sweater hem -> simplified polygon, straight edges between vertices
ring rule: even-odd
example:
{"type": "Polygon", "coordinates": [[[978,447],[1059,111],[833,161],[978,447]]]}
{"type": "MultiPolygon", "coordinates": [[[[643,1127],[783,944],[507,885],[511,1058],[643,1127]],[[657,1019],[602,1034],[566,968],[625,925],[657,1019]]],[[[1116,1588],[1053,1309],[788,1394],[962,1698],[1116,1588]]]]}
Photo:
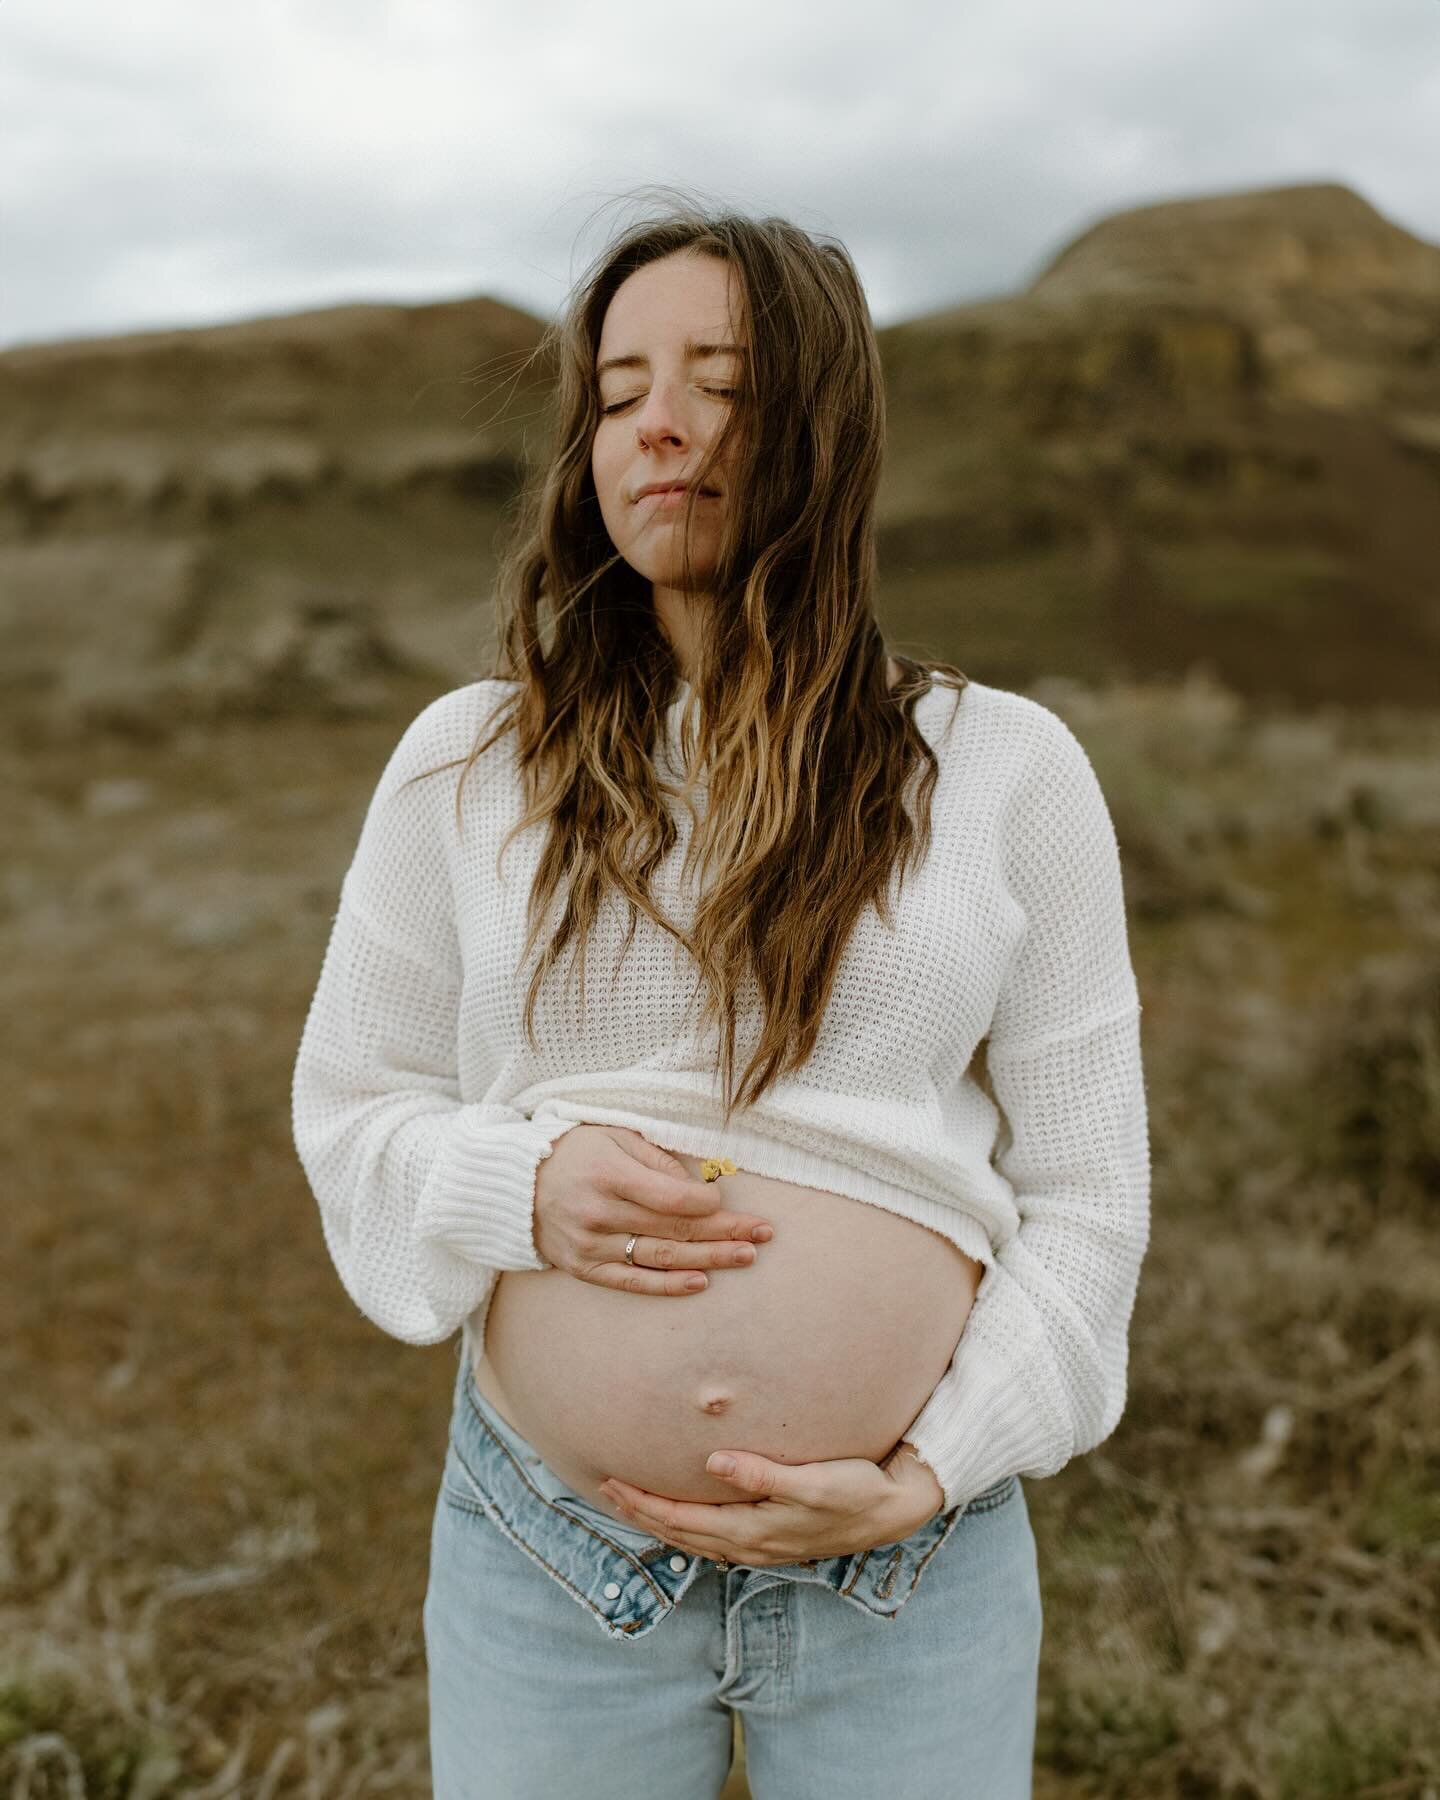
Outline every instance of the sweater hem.
{"type": "MultiPolygon", "coordinates": [[[[532,1114],[531,1123],[556,1133],[576,1123],[614,1124],[635,1130],[656,1148],[697,1156],[728,1156],[740,1170],[834,1193],[837,1197],[869,1204],[934,1231],[972,1259],[988,1267],[995,1262],[995,1252],[983,1222],[955,1204],[946,1203],[887,1182],[849,1164],[792,1146],[777,1144],[751,1134],[683,1124],[661,1124],[610,1109],[552,1101],[532,1114]]],[[[483,1356],[486,1322],[494,1286],[462,1322],[462,1352],[473,1368],[483,1356]]]]}
{"type": "Polygon", "coordinates": [[[931,1229],[973,1259],[989,1267],[995,1260],[995,1251],[984,1223],[958,1201],[935,1200],[838,1159],[828,1158],[802,1147],[777,1143],[751,1133],[692,1124],[654,1121],[612,1109],[551,1100],[541,1104],[533,1116],[536,1125],[565,1115],[572,1122],[609,1123],[634,1130],[659,1149],[702,1157],[728,1157],[739,1170],[833,1193],[838,1197],[870,1204],[931,1229]]]}

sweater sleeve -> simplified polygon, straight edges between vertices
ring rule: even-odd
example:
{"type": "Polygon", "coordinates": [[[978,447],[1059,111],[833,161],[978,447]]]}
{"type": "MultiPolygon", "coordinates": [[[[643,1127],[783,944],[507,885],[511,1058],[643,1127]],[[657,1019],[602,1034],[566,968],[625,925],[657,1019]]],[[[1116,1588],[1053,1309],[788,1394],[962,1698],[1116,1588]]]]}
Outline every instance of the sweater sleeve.
{"type": "Polygon", "coordinates": [[[1006,1120],[994,1164],[1012,1186],[1019,1223],[1008,1239],[995,1245],[952,1362],[906,1436],[940,1481],[948,1510],[1011,1475],[1046,1477],[1106,1438],[1118,1423],[1126,1397],[1129,1323],[1149,1233],[1150,1153],[1139,1029],[1140,1003],[1129,951],[1118,846],[1109,812],[1089,757],[1064,721],[1044,708],[1037,719],[1040,742],[1007,816],[1002,851],[1007,886],[1025,913],[1026,928],[991,1018],[987,1064],[991,1086],[1006,1120]]]}
{"type": "Polygon", "coordinates": [[[547,1269],[533,1243],[533,1202],[537,1167],[572,1121],[533,1122],[511,1106],[462,1101],[458,1073],[458,1030],[462,977],[445,830],[455,831],[453,770],[406,787],[408,777],[468,748],[441,728],[443,700],[426,709],[406,732],[375,789],[348,872],[299,1045],[291,1083],[294,1143],[320,1211],[324,1239],[345,1289],[362,1312],[387,1333],[415,1345],[443,1341],[487,1297],[500,1269],[547,1269]]]}

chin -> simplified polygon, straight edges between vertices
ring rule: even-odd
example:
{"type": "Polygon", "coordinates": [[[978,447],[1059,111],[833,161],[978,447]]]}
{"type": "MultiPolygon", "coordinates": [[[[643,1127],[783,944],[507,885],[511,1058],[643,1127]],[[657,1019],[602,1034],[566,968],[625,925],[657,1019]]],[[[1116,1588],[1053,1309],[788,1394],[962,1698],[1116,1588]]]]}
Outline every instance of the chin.
{"type": "Polygon", "coordinates": [[[691,588],[686,589],[683,582],[683,569],[678,560],[672,562],[668,559],[650,558],[633,562],[626,558],[635,571],[654,586],[676,591],[702,593],[707,591],[714,572],[714,563],[703,559],[693,566],[691,588]]]}
{"type": "MultiPolygon", "coordinates": [[[[673,544],[649,542],[630,546],[622,552],[627,563],[641,576],[656,585],[678,589],[682,587],[683,563],[679,539],[673,544]]],[[[712,578],[718,563],[717,545],[701,542],[692,559],[695,589],[703,589],[712,578]]]]}

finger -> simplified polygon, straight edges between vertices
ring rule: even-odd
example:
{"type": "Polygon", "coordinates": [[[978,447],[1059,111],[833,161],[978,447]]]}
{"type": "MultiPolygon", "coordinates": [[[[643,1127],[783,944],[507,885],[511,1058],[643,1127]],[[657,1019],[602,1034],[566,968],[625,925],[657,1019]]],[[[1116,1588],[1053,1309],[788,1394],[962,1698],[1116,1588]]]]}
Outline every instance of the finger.
{"type": "Polygon", "coordinates": [[[850,1513],[872,1502],[877,1466],[863,1459],[848,1458],[790,1464],[749,1451],[723,1450],[710,1453],[705,1470],[753,1502],[768,1501],[830,1515],[850,1513]],[[734,1465],[730,1473],[717,1465],[723,1457],[734,1465]]]}
{"type": "MultiPolygon", "coordinates": [[[[685,1244],[666,1238],[638,1236],[633,1253],[633,1261],[648,1268],[690,1270],[751,1266],[757,1260],[758,1251],[755,1245],[746,1241],[685,1244]]],[[[622,1242],[619,1252],[623,1261],[624,1247],[622,1242]]]]}
{"type": "Polygon", "coordinates": [[[715,1557],[744,1562],[760,1550],[753,1506],[749,1503],[701,1503],[677,1501],[639,1489],[612,1477],[605,1484],[603,1490],[612,1502],[647,1527],[668,1538],[678,1535],[712,1546],[702,1553],[715,1557]]]}
{"type": "Polygon", "coordinates": [[[815,1483],[806,1465],[789,1465],[746,1451],[718,1451],[712,1453],[706,1464],[707,1472],[722,1480],[752,1500],[782,1500],[808,1506],[824,1505],[815,1493],[815,1483]]]}
{"type": "Polygon", "coordinates": [[[690,1175],[663,1152],[658,1152],[666,1166],[652,1167],[623,1141],[615,1140],[622,1155],[604,1173],[617,1196],[652,1212],[680,1220],[703,1221],[705,1229],[691,1234],[712,1237],[748,1237],[758,1227],[768,1227],[770,1222],[757,1215],[716,1207],[715,1184],[690,1175]]]}
{"type": "Polygon", "coordinates": [[[681,1159],[629,1127],[608,1126],[604,1128],[613,1141],[633,1160],[648,1168],[688,1178],[689,1173],[681,1159]]]}
{"type": "Polygon", "coordinates": [[[602,1260],[589,1265],[583,1265],[575,1271],[579,1278],[589,1283],[623,1292],[655,1296],[686,1296],[704,1291],[708,1285],[708,1277],[700,1270],[680,1268],[668,1271],[627,1264],[623,1261],[602,1260]]]}
{"type": "Polygon", "coordinates": [[[667,1239],[679,1242],[765,1242],[774,1236],[771,1222],[756,1215],[717,1209],[699,1215],[653,1208],[628,1187],[623,1190],[613,1186],[608,1190],[603,1229],[667,1239]]]}

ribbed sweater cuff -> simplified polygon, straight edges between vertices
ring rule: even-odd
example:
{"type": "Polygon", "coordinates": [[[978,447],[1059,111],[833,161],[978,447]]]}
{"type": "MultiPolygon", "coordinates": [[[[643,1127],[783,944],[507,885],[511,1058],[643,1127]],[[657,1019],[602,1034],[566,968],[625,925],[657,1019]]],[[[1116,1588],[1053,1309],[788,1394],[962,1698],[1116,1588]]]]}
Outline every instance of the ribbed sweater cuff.
{"type": "Polygon", "coordinates": [[[499,1270],[543,1270],[552,1266],[536,1251],[534,1237],[534,1200],[538,1165],[550,1156],[555,1143],[576,1121],[557,1119],[485,1121],[485,1108],[462,1109],[432,1172],[418,1207],[414,1227],[418,1239],[469,1261],[499,1270]]]}
{"type": "Polygon", "coordinates": [[[935,1474],[945,1494],[945,1511],[972,1499],[1011,1474],[1056,1469],[1067,1459],[1066,1451],[1057,1449],[1054,1427],[1025,1398],[1012,1373],[978,1338],[963,1342],[959,1354],[904,1437],[935,1474]]]}

